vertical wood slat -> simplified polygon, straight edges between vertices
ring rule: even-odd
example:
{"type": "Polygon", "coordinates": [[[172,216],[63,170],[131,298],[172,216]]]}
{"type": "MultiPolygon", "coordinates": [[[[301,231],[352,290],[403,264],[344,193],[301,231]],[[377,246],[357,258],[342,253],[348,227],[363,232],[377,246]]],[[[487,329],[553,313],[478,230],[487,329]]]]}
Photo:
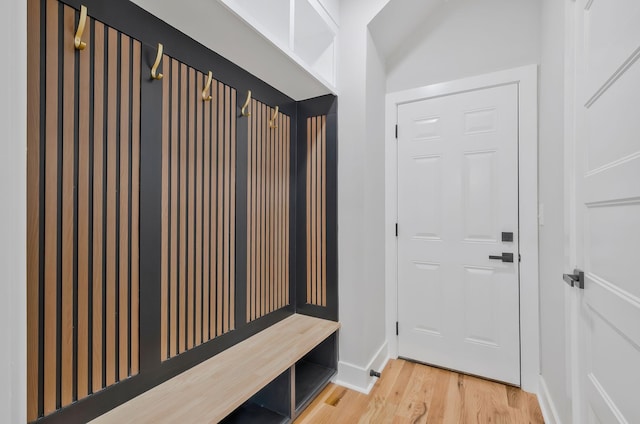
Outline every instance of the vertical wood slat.
{"type": "MultiPolygon", "coordinates": [[[[211,110],[212,99],[204,103],[203,114],[203,195],[202,201],[203,205],[203,217],[202,222],[203,228],[202,232],[203,238],[202,256],[203,266],[202,277],[203,291],[202,295],[203,303],[203,308],[202,312],[203,318],[202,326],[203,336],[202,342],[210,341],[210,290],[210,207],[210,170],[211,162],[210,158],[211,146],[211,118],[210,120],[211,110]]],[[[204,74],[203,81],[205,81],[204,74]]]]}
{"type": "Polygon", "coordinates": [[[321,117],[316,117],[316,130],[315,134],[316,144],[316,195],[316,230],[315,228],[316,239],[316,304],[321,305],[321,295],[322,291],[321,282],[321,254],[322,250],[321,225],[321,177],[322,173],[321,162],[322,140],[321,133],[321,117]]]}
{"type": "Polygon", "coordinates": [[[257,175],[258,159],[257,133],[256,123],[257,103],[253,99],[251,107],[251,113],[252,119],[250,120],[251,130],[251,140],[253,155],[251,171],[253,174],[251,178],[252,184],[252,223],[251,248],[251,253],[252,257],[251,264],[252,268],[251,273],[251,309],[252,313],[251,320],[253,320],[257,317],[256,304],[256,295],[257,291],[256,286],[256,274],[257,270],[256,265],[257,260],[256,256],[257,250],[257,218],[256,214],[258,197],[257,194],[257,175]]]}
{"type": "Polygon", "coordinates": [[[178,103],[179,99],[178,84],[179,77],[178,72],[178,63],[175,59],[171,59],[171,65],[170,76],[164,77],[171,82],[171,195],[170,199],[171,207],[170,237],[171,241],[170,246],[171,251],[170,258],[170,290],[169,294],[170,302],[169,314],[171,318],[169,329],[169,357],[175,356],[178,352],[178,198],[179,138],[179,126],[178,103]]]}
{"type": "Polygon", "coordinates": [[[250,245],[251,241],[252,221],[252,186],[251,182],[252,176],[252,136],[251,127],[252,119],[247,119],[247,132],[248,136],[247,141],[247,219],[246,224],[248,244],[247,245],[247,257],[246,261],[247,271],[246,269],[247,286],[245,302],[246,306],[246,322],[250,322],[252,319],[251,302],[252,297],[251,284],[252,273],[251,272],[252,254],[250,245]]]}
{"type": "Polygon", "coordinates": [[[229,107],[231,124],[231,159],[230,167],[231,177],[231,206],[230,211],[231,223],[229,231],[230,237],[229,249],[230,251],[230,279],[229,283],[230,289],[230,312],[229,310],[230,321],[229,330],[235,330],[235,306],[236,302],[235,285],[235,265],[236,261],[235,256],[235,241],[236,227],[235,229],[236,215],[236,90],[231,87],[231,103],[229,107]]]}
{"type": "Polygon", "coordinates": [[[307,191],[306,195],[307,215],[306,237],[307,245],[307,303],[319,306],[326,306],[326,162],[326,116],[307,117],[307,179],[306,183],[307,191]]]}
{"type": "Polygon", "coordinates": [[[117,38],[118,34],[114,29],[108,28],[108,52],[107,103],[107,140],[107,175],[106,190],[107,194],[106,201],[107,213],[106,220],[107,224],[106,235],[106,295],[106,384],[111,386],[116,380],[116,309],[116,222],[116,198],[117,190],[116,186],[117,136],[117,38]]]}
{"type": "Polygon", "coordinates": [[[130,101],[129,97],[130,63],[130,40],[128,36],[121,34],[120,39],[121,46],[120,53],[120,76],[121,80],[120,87],[120,161],[119,192],[120,198],[119,225],[119,276],[118,280],[119,300],[118,314],[119,328],[118,380],[124,380],[129,374],[129,365],[128,360],[129,348],[128,344],[129,316],[128,312],[129,292],[129,224],[128,220],[129,214],[129,117],[130,101]]]}
{"type": "Polygon", "coordinates": [[[223,301],[224,310],[223,323],[223,333],[229,331],[229,303],[230,295],[229,291],[230,269],[229,233],[230,219],[229,213],[230,209],[230,124],[230,88],[225,86],[224,128],[224,207],[224,260],[223,301]]]}
{"type": "Polygon", "coordinates": [[[187,95],[188,135],[187,156],[188,154],[187,174],[187,218],[187,265],[186,269],[187,275],[187,350],[194,348],[194,337],[195,329],[194,320],[195,316],[194,281],[194,273],[195,269],[194,262],[194,243],[195,229],[194,197],[195,191],[194,187],[195,165],[195,142],[194,138],[195,128],[195,112],[194,108],[195,104],[195,70],[189,67],[188,76],[187,95]]]}
{"type": "MultiPolygon", "coordinates": [[[[74,207],[74,164],[75,160],[74,137],[75,128],[74,105],[75,90],[74,71],[75,51],[73,43],[73,35],[66,30],[63,41],[63,77],[62,144],[62,205],[62,246],[61,264],[62,270],[62,299],[59,301],[62,309],[61,326],[61,401],[61,406],[66,406],[73,401],[73,291],[74,273],[73,267],[74,225],[75,214],[74,207]]],[[[73,9],[64,6],[64,28],[73,28],[75,22],[73,9]]]]}
{"type": "Polygon", "coordinates": [[[103,210],[104,178],[104,142],[103,137],[105,125],[104,120],[104,113],[105,83],[104,79],[105,67],[104,59],[105,49],[105,28],[103,24],[95,21],[94,82],[94,111],[93,116],[94,122],[93,145],[93,247],[93,269],[92,284],[93,298],[92,335],[93,339],[92,350],[92,388],[93,392],[100,390],[104,385],[102,369],[105,359],[103,355],[103,288],[105,283],[103,279],[104,260],[103,241],[103,231],[104,217],[103,210]]]}
{"type": "MultiPolygon", "coordinates": [[[[279,301],[279,285],[280,281],[278,277],[278,252],[279,230],[277,223],[279,214],[278,189],[280,179],[278,166],[279,162],[278,149],[277,129],[269,127],[269,131],[271,139],[273,163],[272,180],[272,216],[271,223],[273,236],[271,241],[272,251],[271,259],[272,267],[272,310],[276,310],[280,306],[279,301]]],[[[275,112],[275,108],[269,108],[269,120],[271,120],[275,112]]]]}
{"type": "Polygon", "coordinates": [[[266,105],[260,103],[260,109],[259,113],[258,126],[260,135],[259,142],[262,147],[261,161],[262,167],[260,176],[261,188],[261,221],[260,225],[261,229],[261,233],[260,254],[261,258],[260,287],[260,312],[261,316],[267,313],[265,306],[266,300],[266,236],[266,176],[266,147],[265,143],[266,139],[265,135],[266,133],[264,126],[266,122],[265,118],[266,112],[266,105]]]}
{"type": "MultiPolygon", "coordinates": [[[[77,346],[77,398],[81,399],[89,395],[89,357],[89,329],[90,319],[88,315],[89,293],[89,216],[89,187],[90,177],[89,173],[90,131],[89,123],[91,74],[90,75],[91,35],[88,30],[83,40],[87,43],[84,53],[79,59],[79,112],[78,123],[79,127],[78,168],[78,239],[77,243],[78,261],[77,271],[78,287],[77,303],[78,307],[77,322],[78,327],[77,346]]],[[[92,22],[88,17],[86,25],[90,28],[92,22]]]]}
{"type": "Polygon", "coordinates": [[[179,317],[178,326],[179,339],[178,344],[178,352],[181,353],[186,350],[186,307],[187,303],[186,296],[186,235],[187,229],[186,224],[187,180],[186,182],[187,153],[186,149],[187,145],[187,117],[186,113],[187,99],[187,68],[185,64],[180,64],[180,130],[180,176],[179,191],[180,189],[179,214],[180,219],[179,234],[180,241],[179,250],[179,296],[178,313],[179,317]]]}
{"type": "MultiPolygon", "coordinates": [[[[194,343],[196,346],[202,344],[202,166],[203,154],[202,149],[203,145],[202,134],[202,107],[203,102],[200,96],[195,96],[196,105],[195,124],[196,128],[195,149],[195,232],[195,339],[194,343]]],[[[202,92],[204,85],[204,75],[197,73],[196,89],[198,93],[202,92]]]]}
{"type": "Polygon", "coordinates": [[[224,210],[222,206],[224,182],[223,176],[224,168],[224,134],[223,130],[224,126],[224,93],[225,89],[223,84],[218,83],[218,115],[217,120],[218,124],[217,145],[218,145],[217,164],[218,171],[217,176],[217,207],[218,211],[217,218],[217,256],[216,260],[217,274],[216,284],[217,306],[216,335],[223,335],[223,253],[224,249],[223,244],[223,220],[224,210]]]}
{"type": "Polygon", "coordinates": [[[131,343],[130,354],[131,358],[130,375],[138,375],[139,367],[139,260],[140,255],[139,232],[139,221],[140,217],[139,210],[140,176],[140,125],[141,107],[140,102],[141,84],[141,43],[136,40],[133,45],[132,111],[131,166],[131,275],[131,343]]]}
{"type": "Polygon", "coordinates": [[[284,234],[283,216],[284,214],[284,198],[283,193],[284,177],[283,173],[284,165],[283,156],[284,148],[282,140],[282,131],[281,116],[279,113],[276,123],[275,135],[276,139],[278,164],[277,169],[277,203],[278,207],[277,216],[277,232],[278,237],[277,244],[277,272],[278,290],[277,297],[279,306],[284,305],[284,283],[283,262],[284,248],[283,250],[284,234]]]}
{"type": "Polygon", "coordinates": [[[40,68],[41,33],[40,28],[40,8],[41,2],[37,0],[29,0],[27,4],[28,27],[27,36],[27,120],[32,124],[27,127],[27,259],[28,265],[27,270],[27,314],[29,318],[27,322],[27,420],[31,421],[36,419],[39,414],[39,373],[41,366],[39,359],[39,324],[43,311],[39,310],[40,292],[40,192],[41,188],[40,181],[41,174],[40,165],[41,152],[40,145],[40,103],[41,97],[39,72],[40,68]]]}
{"type": "Polygon", "coordinates": [[[286,281],[285,285],[286,289],[286,304],[289,304],[290,295],[289,291],[290,287],[290,265],[289,261],[290,255],[289,256],[290,248],[290,211],[289,204],[290,182],[290,148],[291,142],[290,125],[291,125],[289,116],[287,116],[285,125],[286,131],[285,141],[286,151],[286,167],[285,172],[286,176],[285,180],[286,184],[286,202],[285,213],[286,217],[285,222],[285,241],[286,245],[285,249],[286,267],[286,274],[285,272],[286,281]]]}
{"type": "Polygon", "coordinates": [[[261,308],[261,290],[262,274],[261,270],[262,262],[261,257],[262,247],[262,195],[263,191],[262,184],[262,170],[263,166],[262,155],[262,140],[261,136],[262,132],[261,125],[261,109],[259,103],[255,102],[254,112],[255,132],[254,136],[257,147],[257,155],[256,160],[257,164],[256,175],[256,227],[255,255],[256,259],[255,284],[255,309],[256,307],[255,319],[263,315],[261,308]]]}
{"type": "Polygon", "coordinates": [[[311,235],[311,216],[312,211],[311,202],[311,177],[312,173],[311,164],[311,152],[312,148],[311,125],[312,118],[307,118],[306,124],[307,132],[306,171],[306,236],[306,260],[307,282],[306,286],[307,290],[306,299],[307,303],[312,303],[312,283],[311,274],[312,270],[311,261],[311,241],[312,243],[311,235]]]}
{"type": "Polygon", "coordinates": [[[210,118],[211,120],[211,129],[209,142],[210,146],[211,169],[210,170],[210,233],[209,231],[210,243],[209,261],[210,273],[209,281],[210,285],[210,307],[209,330],[210,338],[213,339],[218,335],[217,330],[217,316],[218,311],[217,302],[217,268],[218,247],[217,238],[218,230],[217,232],[218,203],[217,198],[218,176],[218,167],[217,158],[218,152],[217,148],[218,132],[218,110],[220,106],[218,93],[220,85],[216,82],[212,81],[212,102],[210,118]]]}
{"type": "Polygon", "coordinates": [[[322,174],[321,181],[321,218],[322,226],[321,231],[322,261],[322,268],[321,273],[322,277],[321,284],[322,290],[321,305],[325,307],[327,306],[327,270],[326,239],[327,229],[326,224],[327,220],[326,213],[326,199],[327,195],[326,182],[327,175],[326,154],[327,143],[326,142],[326,116],[322,116],[321,146],[322,146],[321,170],[322,174]]]}
{"type": "Polygon", "coordinates": [[[273,239],[274,237],[273,226],[273,144],[271,138],[271,129],[268,124],[271,117],[271,108],[267,106],[267,116],[266,114],[267,125],[265,125],[267,132],[267,212],[267,224],[268,232],[267,241],[268,241],[267,252],[267,310],[272,312],[273,308],[273,239]]]}
{"type": "Polygon", "coordinates": [[[162,182],[161,217],[161,314],[161,335],[160,356],[162,361],[168,359],[168,346],[169,292],[169,225],[169,125],[169,85],[171,78],[169,71],[169,59],[167,55],[163,56],[162,66],[165,76],[162,81],[163,100],[162,107],[162,182]]]}
{"type": "Polygon", "coordinates": [[[210,205],[210,195],[211,181],[210,177],[211,161],[211,104],[212,100],[204,102],[203,112],[202,155],[203,153],[202,176],[202,237],[202,338],[203,343],[210,340],[209,329],[210,318],[209,314],[210,294],[209,289],[211,282],[209,278],[209,253],[210,234],[209,215],[211,210],[210,205]]]}
{"type": "Polygon", "coordinates": [[[46,75],[46,94],[45,153],[46,157],[45,174],[45,196],[44,275],[44,356],[44,413],[48,414],[56,410],[57,406],[57,318],[58,310],[57,287],[57,245],[58,241],[57,220],[57,195],[58,165],[58,118],[57,114],[58,82],[58,3],[51,0],[46,3],[46,67],[48,71],[46,75]]]}

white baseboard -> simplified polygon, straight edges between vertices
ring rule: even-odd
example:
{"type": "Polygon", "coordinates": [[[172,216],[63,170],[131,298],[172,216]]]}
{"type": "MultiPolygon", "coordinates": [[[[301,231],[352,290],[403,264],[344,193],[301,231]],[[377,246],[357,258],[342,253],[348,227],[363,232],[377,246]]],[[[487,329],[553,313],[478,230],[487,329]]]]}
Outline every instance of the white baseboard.
{"type": "Polygon", "coordinates": [[[562,424],[558,413],[552,398],[551,397],[546,383],[543,376],[541,374],[539,377],[538,392],[538,399],[543,417],[546,424],[562,424]]]}
{"type": "Polygon", "coordinates": [[[333,382],[336,384],[368,395],[375,383],[376,378],[369,375],[371,369],[382,372],[389,359],[387,342],[385,342],[378,350],[369,363],[364,367],[360,367],[354,364],[342,361],[338,362],[338,373],[333,382]]]}

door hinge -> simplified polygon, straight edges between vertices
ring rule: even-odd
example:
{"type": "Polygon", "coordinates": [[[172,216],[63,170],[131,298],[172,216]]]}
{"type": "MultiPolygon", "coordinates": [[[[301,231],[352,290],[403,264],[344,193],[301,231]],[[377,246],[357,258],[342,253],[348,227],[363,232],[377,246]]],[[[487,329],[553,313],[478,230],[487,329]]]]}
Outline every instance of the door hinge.
{"type": "Polygon", "coordinates": [[[396,124],[395,127],[395,138],[398,139],[398,124],[396,124]]]}
{"type": "Polygon", "coordinates": [[[396,223],[395,226],[395,236],[398,237],[398,223],[396,223]]]}
{"type": "Polygon", "coordinates": [[[399,323],[400,322],[396,321],[396,335],[399,335],[399,323]]]}

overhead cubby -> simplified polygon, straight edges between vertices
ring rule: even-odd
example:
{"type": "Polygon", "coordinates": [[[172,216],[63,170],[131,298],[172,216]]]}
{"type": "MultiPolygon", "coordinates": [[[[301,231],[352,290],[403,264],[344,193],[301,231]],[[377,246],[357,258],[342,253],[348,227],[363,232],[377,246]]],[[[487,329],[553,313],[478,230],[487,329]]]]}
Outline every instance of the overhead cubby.
{"type": "Polygon", "coordinates": [[[318,5],[306,0],[303,0],[294,2],[294,12],[295,18],[293,21],[294,28],[293,35],[293,51],[297,55],[314,71],[326,81],[335,84],[335,42],[336,34],[334,29],[330,25],[329,21],[323,15],[323,11],[318,5]]]}
{"type": "Polygon", "coordinates": [[[333,92],[336,93],[335,64],[336,56],[335,41],[338,28],[334,18],[330,14],[320,0],[276,0],[268,3],[262,0],[219,0],[255,30],[272,43],[333,92]]]}
{"type": "Polygon", "coordinates": [[[291,8],[290,0],[273,0],[269,1],[259,0],[226,0],[225,3],[242,16],[244,20],[252,26],[280,48],[288,48],[290,43],[291,16],[290,12],[291,8]]]}

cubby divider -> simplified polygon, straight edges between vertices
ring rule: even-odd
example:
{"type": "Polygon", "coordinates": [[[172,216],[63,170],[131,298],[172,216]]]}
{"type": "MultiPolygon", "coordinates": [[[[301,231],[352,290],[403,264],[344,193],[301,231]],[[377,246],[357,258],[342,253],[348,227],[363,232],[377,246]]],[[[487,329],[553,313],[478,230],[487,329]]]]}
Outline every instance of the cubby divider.
{"type": "Polygon", "coordinates": [[[337,371],[337,333],[333,333],[301,359],[228,416],[221,423],[226,424],[275,424],[292,422],[328,384],[337,371]]]}

